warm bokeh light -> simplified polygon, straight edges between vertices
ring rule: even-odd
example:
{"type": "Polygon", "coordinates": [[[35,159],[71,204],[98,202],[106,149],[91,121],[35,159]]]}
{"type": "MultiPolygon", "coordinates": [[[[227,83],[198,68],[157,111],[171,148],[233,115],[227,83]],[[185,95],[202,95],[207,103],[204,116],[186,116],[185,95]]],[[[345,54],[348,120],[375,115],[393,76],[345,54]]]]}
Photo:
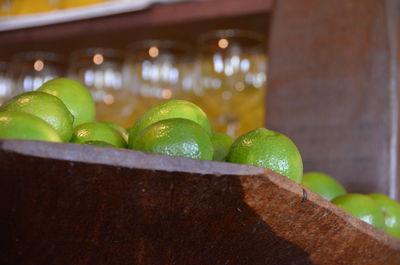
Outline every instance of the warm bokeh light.
{"type": "Polygon", "coordinates": [[[245,84],[241,81],[237,81],[239,82],[236,82],[234,86],[236,90],[240,92],[244,90],[245,88],[245,84]]]}
{"type": "Polygon", "coordinates": [[[104,59],[103,55],[99,53],[97,53],[93,56],[93,60],[94,64],[99,65],[103,63],[104,59]]]}
{"type": "Polygon", "coordinates": [[[165,99],[170,99],[172,97],[172,93],[170,89],[164,89],[162,92],[162,97],[165,99]]]}
{"type": "Polygon", "coordinates": [[[158,47],[154,46],[153,46],[151,47],[150,47],[148,52],[150,56],[150,57],[154,58],[158,57],[159,53],[159,51],[158,47]]]}
{"type": "Polygon", "coordinates": [[[227,39],[223,38],[221,38],[218,42],[218,46],[222,49],[224,49],[228,47],[229,45],[229,41],[227,39]]]}
{"type": "Polygon", "coordinates": [[[103,99],[104,103],[108,105],[110,105],[114,103],[114,96],[110,94],[106,95],[105,95],[103,99]]]}
{"type": "Polygon", "coordinates": [[[44,62],[41,60],[37,60],[35,61],[33,66],[35,70],[39,72],[43,70],[44,68],[44,62]]]}

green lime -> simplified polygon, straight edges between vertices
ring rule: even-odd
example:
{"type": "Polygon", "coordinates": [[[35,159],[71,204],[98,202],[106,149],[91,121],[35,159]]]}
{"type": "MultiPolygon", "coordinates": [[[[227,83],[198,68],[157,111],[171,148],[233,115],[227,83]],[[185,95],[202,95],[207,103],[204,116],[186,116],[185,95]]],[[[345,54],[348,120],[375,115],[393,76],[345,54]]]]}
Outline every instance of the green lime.
{"type": "Polygon", "coordinates": [[[296,182],[300,183],[303,175],[303,167],[301,155],[293,142],[286,136],[277,132],[263,128],[258,128],[242,135],[237,138],[232,145],[229,153],[227,159],[228,162],[258,166],[268,168],[289,178],[296,182]]]}
{"type": "Polygon", "coordinates": [[[58,98],[52,95],[45,93],[36,91],[34,92],[28,92],[18,95],[6,103],[3,109],[9,111],[16,111],[29,113],[38,117],[42,119],[48,123],[56,130],[60,137],[64,142],[68,142],[71,138],[73,131],[73,116],[68,110],[64,103],[58,98]]]}
{"type": "Polygon", "coordinates": [[[73,138],[72,136],[71,142],[78,143],[84,143],[88,141],[102,141],[121,148],[125,148],[126,146],[125,140],[123,138],[118,132],[109,126],[105,124],[97,122],[92,122],[88,123],[84,123],[74,128],[73,138]]]}
{"type": "Polygon", "coordinates": [[[213,160],[218,161],[225,161],[226,158],[229,152],[229,150],[234,140],[229,136],[225,134],[221,133],[214,132],[211,134],[211,138],[210,138],[214,148],[214,155],[213,160]]]}
{"type": "Polygon", "coordinates": [[[350,214],[382,230],[385,230],[385,223],[384,218],[378,206],[373,199],[366,195],[354,193],[350,194],[346,194],[338,197],[332,200],[332,203],[338,206],[350,214]]]}
{"type": "Polygon", "coordinates": [[[47,123],[41,119],[35,116],[28,113],[7,111],[2,111],[0,114],[0,138],[16,139],[37,140],[55,142],[62,142],[57,132],[47,123]]]}
{"type": "Polygon", "coordinates": [[[128,141],[128,133],[126,129],[120,125],[116,123],[112,122],[108,122],[104,121],[106,122],[100,122],[104,124],[105,124],[119,132],[120,134],[124,139],[127,144],[128,141]]]}
{"type": "Polygon", "coordinates": [[[385,224],[386,228],[385,231],[389,234],[395,237],[400,239],[400,204],[386,195],[377,193],[373,193],[368,195],[370,197],[377,203],[383,215],[385,220],[385,224]]]}
{"type": "Polygon", "coordinates": [[[135,142],[137,137],[143,129],[161,120],[176,118],[182,118],[191,120],[197,123],[203,127],[208,133],[211,133],[211,127],[206,115],[201,108],[194,104],[184,100],[172,100],[165,103],[157,105],[141,115],[129,131],[129,147],[135,150],[135,142]]]}
{"type": "Polygon", "coordinates": [[[95,120],[95,104],[93,99],[88,90],[82,85],[78,82],[74,80],[66,78],[56,78],[45,83],[37,90],[39,91],[51,94],[61,99],[71,113],[74,117],[73,128],[80,124],[88,122],[91,122],[95,120]]]}
{"type": "Polygon", "coordinates": [[[301,184],[320,195],[327,200],[331,201],[333,199],[339,196],[346,194],[346,191],[342,185],[329,175],[319,172],[310,172],[305,174],[304,173],[301,184]]]}
{"type": "Polygon", "coordinates": [[[97,146],[108,147],[117,147],[109,143],[102,141],[87,141],[82,144],[91,145],[97,146]]]}
{"type": "Polygon", "coordinates": [[[213,147],[208,132],[203,129],[199,124],[187,119],[177,118],[173,119],[161,120],[149,126],[138,135],[137,140],[136,148],[142,151],[168,155],[172,156],[176,156],[206,160],[212,160],[213,156],[213,147]]]}

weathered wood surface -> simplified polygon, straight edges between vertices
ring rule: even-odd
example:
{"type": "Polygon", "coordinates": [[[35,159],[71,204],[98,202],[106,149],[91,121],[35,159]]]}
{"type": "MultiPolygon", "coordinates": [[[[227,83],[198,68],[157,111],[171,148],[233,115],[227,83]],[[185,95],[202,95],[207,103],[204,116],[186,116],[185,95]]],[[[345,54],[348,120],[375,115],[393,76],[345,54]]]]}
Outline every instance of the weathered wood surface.
{"type": "Polygon", "coordinates": [[[391,0],[341,0],[333,1],[315,0],[305,1],[287,0],[277,1],[272,20],[269,48],[268,105],[267,123],[269,127],[289,135],[299,147],[304,158],[305,170],[320,170],[333,175],[352,191],[363,192],[382,192],[398,198],[400,192],[398,162],[398,87],[396,77],[399,60],[398,52],[400,31],[398,14],[400,2],[391,0]]]}
{"type": "Polygon", "coordinates": [[[77,265],[122,264],[193,264],[238,264],[249,265],[278,264],[383,265],[400,264],[400,241],[349,215],[309,190],[307,200],[303,200],[303,187],[271,171],[260,168],[241,165],[163,156],[127,150],[80,145],[13,140],[1,140],[0,145],[0,264],[20,265],[43,264],[72,264],[77,265]]]}

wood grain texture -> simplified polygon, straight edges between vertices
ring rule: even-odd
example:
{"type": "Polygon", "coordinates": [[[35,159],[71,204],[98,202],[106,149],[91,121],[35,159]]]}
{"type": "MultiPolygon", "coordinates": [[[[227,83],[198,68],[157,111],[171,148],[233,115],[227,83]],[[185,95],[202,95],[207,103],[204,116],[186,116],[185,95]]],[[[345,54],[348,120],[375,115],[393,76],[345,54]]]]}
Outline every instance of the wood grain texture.
{"type": "Polygon", "coordinates": [[[304,160],[305,171],[318,170],[332,175],[345,185],[352,192],[379,192],[389,194],[393,197],[398,196],[399,187],[395,188],[398,177],[396,167],[396,146],[397,132],[393,127],[397,124],[398,107],[391,99],[397,96],[397,87],[390,87],[391,58],[395,55],[391,52],[388,28],[388,9],[384,0],[344,0],[334,1],[312,0],[305,3],[293,0],[277,1],[276,9],[273,16],[269,48],[269,55],[268,119],[267,123],[270,128],[283,132],[293,139],[300,149],[304,160]]]}
{"type": "Polygon", "coordinates": [[[248,265],[277,264],[347,264],[394,265],[400,264],[400,241],[349,215],[312,192],[308,190],[308,200],[303,201],[303,187],[269,170],[242,165],[170,157],[120,149],[68,144],[61,144],[3,139],[0,143],[0,234],[0,264],[46,264],[183,264],[244,264],[248,265]]]}
{"type": "MultiPolygon", "coordinates": [[[[400,25],[399,22],[399,18],[400,2],[395,0],[385,0],[387,28],[388,36],[388,45],[390,54],[389,67],[389,100],[391,109],[398,110],[399,108],[399,92],[397,88],[399,83],[398,81],[399,75],[399,65],[400,61],[398,52],[399,40],[400,35],[398,31],[400,25]]],[[[389,150],[390,156],[389,180],[392,185],[389,186],[389,193],[395,196],[398,195],[399,187],[399,179],[397,175],[398,167],[398,155],[399,145],[398,141],[399,137],[399,124],[398,111],[391,111],[389,116],[390,130],[389,144],[390,148],[389,150]]]]}
{"type": "Polygon", "coordinates": [[[31,50],[45,50],[65,52],[80,48],[102,46],[118,48],[124,48],[132,41],[149,38],[176,39],[188,42],[194,42],[199,34],[212,29],[221,28],[234,28],[247,29],[261,32],[265,35],[265,29],[268,22],[268,15],[272,9],[272,0],[206,0],[199,1],[176,3],[165,5],[156,5],[149,9],[135,12],[53,25],[2,32],[0,32],[0,57],[7,57],[17,52],[31,50]]]}
{"type": "MultiPolygon", "coordinates": [[[[400,24],[400,2],[395,0],[386,0],[386,6],[388,18],[389,45],[391,53],[391,65],[390,69],[391,81],[391,100],[399,111],[400,108],[400,90],[398,89],[400,84],[400,30],[399,32],[400,24]]],[[[400,157],[399,153],[400,147],[400,129],[399,125],[400,121],[400,112],[393,112],[392,118],[393,122],[397,121],[396,126],[392,126],[393,130],[392,138],[395,139],[392,144],[394,148],[393,153],[394,151],[398,157],[392,156],[392,158],[394,161],[395,165],[393,169],[394,173],[393,175],[392,173],[393,183],[397,183],[391,188],[394,189],[397,194],[397,197],[400,198],[400,178],[396,173],[400,172],[400,157]]]]}

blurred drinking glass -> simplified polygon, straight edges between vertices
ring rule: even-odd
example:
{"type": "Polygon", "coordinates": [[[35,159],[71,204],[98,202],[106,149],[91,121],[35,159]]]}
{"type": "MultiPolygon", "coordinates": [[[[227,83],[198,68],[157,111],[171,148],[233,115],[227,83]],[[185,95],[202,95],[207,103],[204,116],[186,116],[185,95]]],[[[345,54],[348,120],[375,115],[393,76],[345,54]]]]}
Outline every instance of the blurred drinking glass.
{"type": "Polygon", "coordinates": [[[113,49],[92,48],[74,52],[71,56],[68,72],[70,77],[84,84],[90,91],[96,103],[96,118],[100,121],[110,121],[115,122],[123,126],[127,127],[131,126],[133,122],[131,117],[137,106],[137,99],[131,89],[127,86],[124,73],[124,64],[125,54],[121,51],[113,49]]]}
{"type": "Polygon", "coordinates": [[[130,47],[131,55],[127,63],[130,69],[131,82],[133,89],[140,95],[140,104],[141,112],[145,111],[149,108],[164,101],[172,99],[182,99],[191,100],[193,92],[193,83],[194,85],[193,75],[194,57],[190,53],[190,47],[183,43],[167,40],[149,40],[133,43],[130,47]]]}
{"type": "Polygon", "coordinates": [[[12,84],[12,79],[7,72],[8,63],[4,61],[0,61],[0,106],[9,99],[17,94],[15,90],[13,89],[14,87],[12,84]]]}
{"type": "Polygon", "coordinates": [[[199,54],[198,58],[199,66],[199,84],[201,93],[203,93],[201,106],[208,115],[216,131],[223,132],[234,137],[253,129],[264,126],[265,114],[266,74],[267,61],[265,49],[266,46],[264,38],[260,34],[253,32],[233,29],[208,32],[200,36],[198,41],[199,49],[199,54]]]}
{"type": "Polygon", "coordinates": [[[45,52],[28,52],[18,54],[13,57],[11,63],[9,70],[13,81],[15,93],[19,93],[37,90],[44,82],[57,77],[61,77],[65,75],[65,62],[63,56],[55,53],[45,52]]]}

